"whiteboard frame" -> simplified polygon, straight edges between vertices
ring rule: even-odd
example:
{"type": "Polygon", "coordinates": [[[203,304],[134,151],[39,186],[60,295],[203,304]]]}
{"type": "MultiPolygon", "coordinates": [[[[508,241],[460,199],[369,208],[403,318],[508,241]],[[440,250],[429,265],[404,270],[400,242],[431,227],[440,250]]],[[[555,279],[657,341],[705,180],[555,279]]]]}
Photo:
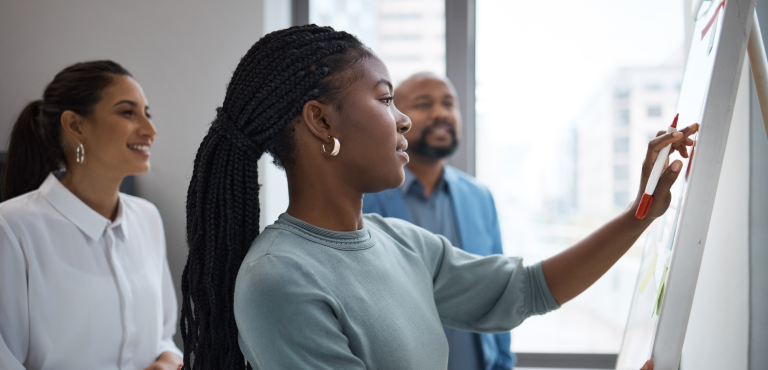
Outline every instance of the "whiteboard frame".
{"type": "MultiPolygon", "coordinates": [[[[695,157],[692,161],[690,175],[682,204],[678,227],[676,232],[662,306],[655,327],[650,352],[656,370],[677,370],[679,365],[710,222],[738,88],[754,13],[755,0],[726,0],[723,11],[723,19],[719,43],[715,56],[710,83],[705,97],[695,157]]],[[[692,37],[701,36],[694,33],[692,37]]]]}

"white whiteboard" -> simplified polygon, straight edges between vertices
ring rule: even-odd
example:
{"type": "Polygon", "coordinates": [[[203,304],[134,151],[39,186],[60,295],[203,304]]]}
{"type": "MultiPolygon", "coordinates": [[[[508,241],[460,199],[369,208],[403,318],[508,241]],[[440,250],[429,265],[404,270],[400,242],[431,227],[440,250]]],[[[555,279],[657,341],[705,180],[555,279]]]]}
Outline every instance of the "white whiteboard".
{"type": "Polygon", "coordinates": [[[678,129],[697,122],[701,124],[691,162],[675,153],[670,160],[681,159],[685,167],[672,190],[672,202],[668,211],[649,228],[629,317],[616,368],[638,370],[648,358],[654,360],[655,370],[678,370],[679,363],[707,235],[739,81],[756,0],[705,0],[690,16],[695,22],[677,107],[679,116],[678,129]]]}

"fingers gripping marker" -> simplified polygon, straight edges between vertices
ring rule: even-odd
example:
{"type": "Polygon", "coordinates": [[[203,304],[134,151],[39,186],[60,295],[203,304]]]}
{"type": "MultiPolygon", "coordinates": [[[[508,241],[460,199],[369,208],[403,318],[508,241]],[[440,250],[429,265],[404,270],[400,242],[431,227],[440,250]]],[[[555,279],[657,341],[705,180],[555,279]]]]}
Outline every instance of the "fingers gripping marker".
{"type": "Polygon", "coordinates": [[[641,200],[640,204],[635,214],[636,218],[640,219],[644,219],[648,213],[649,210],[653,200],[653,196],[648,194],[644,193],[641,200]]]}
{"type": "MultiPolygon", "coordinates": [[[[642,196],[640,204],[635,215],[637,219],[643,219],[647,215],[653,200],[652,194],[654,193],[657,185],[664,169],[664,165],[671,149],[671,144],[670,144],[660,150],[653,166],[647,182],[645,190],[642,196]]],[[[667,134],[672,134],[678,132],[676,128],[679,116],[677,113],[671,125],[667,130],[667,134]]]]}

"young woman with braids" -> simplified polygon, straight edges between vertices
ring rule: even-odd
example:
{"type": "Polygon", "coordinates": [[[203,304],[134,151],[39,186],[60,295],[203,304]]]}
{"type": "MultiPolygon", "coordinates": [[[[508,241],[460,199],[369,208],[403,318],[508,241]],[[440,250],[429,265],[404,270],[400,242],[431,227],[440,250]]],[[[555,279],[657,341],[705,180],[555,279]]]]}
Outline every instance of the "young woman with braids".
{"type": "MultiPolygon", "coordinates": [[[[190,251],[182,282],[183,299],[181,323],[186,369],[446,369],[449,350],[441,324],[475,332],[507,332],[529,316],[554,310],[583,291],[608,270],[670,202],[669,189],[680,170],[680,161],[668,167],[656,192],[651,217],[638,221],[630,209],[563,253],[526,268],[519,259],[496,255],[482,258],[452,247],[446,239],[399,220],[361,214],[363,194],[395,188],[403,181],[403,167],[408,160],[404,135],[411,123],[392,103],[393,91],[385,64],[353,36],[327,27],[308,25],[272,32],[257,42],[240,61],[227,88],[224,103],[198,151],[187,199],[187,234],[190,251]],[[267,151],[287,172],[290,200],[287,212],[259,235],[259,193],[257,159],[267,151]]],[[[679,134],[664,135],[650,142],[642,179],[646,179],[659,149],[672,142],[682,150],[696,125],[679,134]]],[[[531,140],[547,141],[545,136],[531,140]]]]}
{"type": "Polygon", "coordinates": [[[93,61],[72,65],[59,72],[46,88],[42,99],[31,102],[22,111],[12,130],[4,177],[4,202],[0,203],[0,369],[132,369],[175,370],[182,366],[181,353],[171,340],[175,330],[177,304],[166,257],[164,233],[159,213],[152,204],[142,199],[119,193],[118,189],[124,177],[149,170],[149,150],[156,134],[142,89],[128,71],[113,61],[93,61]]]}

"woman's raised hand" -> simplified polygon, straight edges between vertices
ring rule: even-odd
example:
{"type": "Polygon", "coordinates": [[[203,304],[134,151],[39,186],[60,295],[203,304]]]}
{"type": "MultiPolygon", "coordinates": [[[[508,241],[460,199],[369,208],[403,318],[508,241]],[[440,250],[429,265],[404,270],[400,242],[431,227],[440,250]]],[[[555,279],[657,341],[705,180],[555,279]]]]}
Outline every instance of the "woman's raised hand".
{"type": "MultiPolygon", "coordinates": [[[[694,144],[694,140],[689,137],[699,130],[699,124],[695,123],[675,133],[666,133],[666,131],[659,131],[656,138],[649,142],[645,160],[643,162],[640,186],[636,199],[633,203],[632,209],[636,209],[639,205],[647,183],[655,162],[661,150],[671,144],[670,154],[677,150],[684,158],[689,158],[688,147],[694,144]]],[[[668,158],[653,195],[653,201],[647,215],[651,219],[661,216],[667,209],[671,201],[671,196],[670,189],[677,178],[682,168],[682,162],[677,160],[670,164],[668,158]]]]}

